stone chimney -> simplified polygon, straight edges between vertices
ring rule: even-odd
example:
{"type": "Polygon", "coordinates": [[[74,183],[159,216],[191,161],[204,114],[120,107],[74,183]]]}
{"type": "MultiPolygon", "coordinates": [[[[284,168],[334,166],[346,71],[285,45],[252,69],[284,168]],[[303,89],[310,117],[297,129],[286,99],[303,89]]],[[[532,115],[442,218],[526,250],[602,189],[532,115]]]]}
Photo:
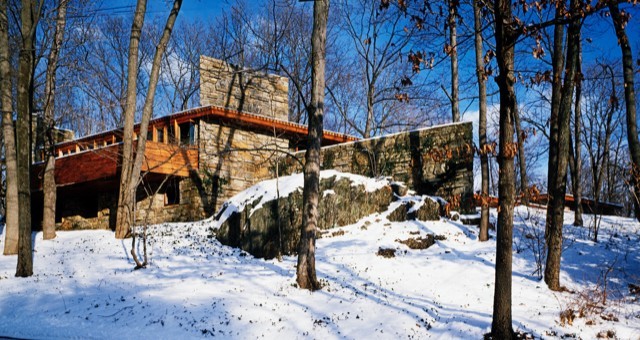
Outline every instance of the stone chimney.
{"type": "Polygon", "coordinates": [[[239,68],[233,65],[220,60],[205,56],[200,56],[200,106],[206,106],[211,105],[228,108],[239,111],[273,117],[282,120],[288,120],[288,78],[272,74],[239,68]]]}

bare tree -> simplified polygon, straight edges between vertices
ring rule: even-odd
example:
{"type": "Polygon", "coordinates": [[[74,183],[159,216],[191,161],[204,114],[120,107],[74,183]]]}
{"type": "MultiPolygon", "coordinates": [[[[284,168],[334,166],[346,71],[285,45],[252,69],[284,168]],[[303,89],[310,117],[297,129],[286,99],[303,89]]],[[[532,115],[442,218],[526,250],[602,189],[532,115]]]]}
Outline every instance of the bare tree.
{"type": "Polygon", "coordinates": [[[474,29],[476,68],[478,87],[479,125],[479,139],[480,151],[481,173],[481,211],[480,230],[479,241],[488,241],[489,211],[489,179],[488,156],[488,150],[486,150],[487,140],[487,97],[486,84],[487,76],[485,72],[485,66],[483,49],[482,26],[482,4],[480,0],[473,0],[474,20],[474,29]]]}
{"type": "Polygon", "coordinates": [[[7,0],[0,0],[0,102],[2,113],[2,125],[6,171],[6,197],[5,242],[3,251],[4,255],[13,255],[18,253],[18,203],[17,170],[15,136],[13,122],[12,84],[9,45],[9,33],[7,0]]]}
{"type": "Polygon", "coordinates": [[[447,23],[449,34],[449,46],[446,47],[448,53],[451,59],[451,92],[450,99],[451,103],[452,119],[453,122],[460,122],[459,97],[459,82],[458,59],[457,26],[456,21],[457,21],[459,1],[457,0],[448,0],[448,11],[449,11],[447,23]]]}
{"type": "Polygon", "coordinates": [[[301,229],[301,235],[298,252],[297,273],[297,282],[300,288],[307,289],[313,291],[322,288],[316,277],[315,262],[315,245],[318,221],[318,214],[320,170],[320,151],[323,132],[324,99],[325,85],[325,55],[327,26],[329,7],[329,0],[314,1],[314,21],[312,36],[312,83],[311,100],[308,110],[309,123],[308,128],[308,147],[305,155],[303,201],[303,217],[301,229]]]}
{"type": "Polygon", "coordinates": [[[493,318],[491,332],[492,337],[496,339],[509,339],[513,338],[511,302],[513,222],[513,216],[515,201],[515,183],[514,160],[516,149],[513,139],[513,119],[517,106],[514,85],[516,81],[514,71],[514,53],[515,45],[518,35],[515,29],[510,0],[496,0],[494,4],[495,26],[496,56],[498,67],[498,75],[496,79],[500,94],[500,105],[499,122],[500,132],[498,161],[499,165],[499,206],[496,247],[496,263],[493,311],[493,318]]]}
{"type": "MultiPolygon", "coordinates": [[[[560,264],[563,240],[562,235],[566,189],[567,170],[569,158],[569,148],[570,122],[574,86],[576,75],[579,42],[581,26],[581,19],[577,16],[573,16],[570,21],[566,41],[566,63],[563,68],[560,60],[564,46],[564,28],[560,25],[556,25],[556,34],[554,42],[554,72],[552,105],[551,110],[550,155],[549,159],[548,188],[549,201],[547,205],[547,216],[545,234],[547,245],[547,253],[544,279],[550,289],[557,291],[561,289],[560,282],[560,264]],[[560,78],[563,72],[564,79],[560,78]]],[[[556,19],[563,18],[566,10],[564,2],[556,8],[556,19]]],[[[570,0],[571,12],[576,13],[580,5],[577,0],[570,0]]]]}
{"type": "Polygon", "coordinates": [[[418,25],[410,22],[402,9],[394,7],[381,11],[375,1],[359,0],[338,2],[340,21],[340,32],[344,34],[350,42],[349,49],[356,53],[343,52],[339,57],[341,77],[343,81],[331,84],[329,94],[336,108],[346,107],[347,103],[340,103],[338,86],[344,87],[343,91],[348,92],[342,99],[352,105],[353,112],[341,111],[342,117],[352,129],[365,138],[390,129],[395,124],[404,121],[410,121],[408,112],[412,112],[409,102],[418,103],[426,94],[420,82],[425,78],[425,73],[411,72],[409,63],[403,62],[402,57],[407,55],[418,41],[418,25]],[[353,87],[354,82],[362,86],[353,87]],[[351,102],[356,102],[355,108],[351,102]]]}
{"type": "Polygon", "coordinates": [[[42,226],[44,240],[51,239],[56,237],[55,228],[56,202],[57,191],[55,179],[55,146],[56,142],[54,133],[55,127],[55,113],[56,74],[58,66],[58,59],[63,41],[66,22],[66,16],[68,0],[59,0],[54,37],[48,58],[46,75],[44,117],[45,131],[45,166],[43,182],[44,206],[42,226]]]}
{"type": "Polygon", "coordinates": [[[210,55],[213,51],[210,33],[214,31],[210,24],[198,21],[191,23],[184,23],[177,26],[172,35],[162,62],[162,75],[159,81],[159,88],[161,95],[166,101],[168,112],[175,112],[199,105],[197,95],[200,88],[199,73],[199,61],[200,55],[210,55]]]}
{"type": "Polygon", "coordinates": [[[595,216],[593,223],[590,227],[590,231],[593,231],[593,240],[597,243],[600,220],[598,216],[603,187],[606,177],[606,172],[609,167],[611,143],[612,136],[618,125],[619,104],[617,98],[615,79],[613,69],[608,65],[599,65],[600,71],[591,70],[585,91],[584,134],[586,148],[591,176],[591,192],[594,203],[592,212],[595,216]]]}
{"type": "Polygon", "coordinates": [[[33,275],[33,260],[31,234],[31,199],[30,180],[31,146],[30,132],[31,128],[31,117],[33,109],[33,79],[35,63],[35,40],[37,24],[40,16],[43,1],[36,1],[22,0],[21,17],[21,29],[22,43],[20,52],[17,88],[17,107],[16,136],[17,160],[17,174],[19,222],[19,234],[18,257],[16,276],[21,277],[27,277],[33,275]]]}
{"type": "Polygon", "coordinates": [[[146,0],[138,0],[131,32],[131,38],[129,55],[127,89],[127,102],[124,123],[122,154],[122,168],[118,203],[116,227],[116,238],[124,238],[130,234],[133,221],[133,213],[135,206],[135,195],[139,180],[143,160],[145,156],[146,134],[153,109],[154,100],[162,58],[182,4],[182,0],[174,0],[173,5],[154,55],[147,93],[143,109],[135,157],[133,153],[133,134],[136,100],[135,96],[136,86],[136,75],[137,57],[141,31],[143,26],[146,9],[146,0]]]}
{"type": "Polygon", "coordinates": [[[625,99],[627,130],[627,137],[631,161],[631,172],[632,176],[631,181],[634,187],[633,193],[635,205],[635,216],[640,222],[640,142],[638,138],[636,114],[636,98],[634,84],[634,75],[633,56],[629,40],[625,30],[626,24],[628,23],[630,16],[628,12],[620,11],[618,3],[614,1],[608,1],[608,7],[613,21],[616,34],[622,54],[622,58],[625,99]]]}
{"type": "MultiPolygon", "coordinates": [[[[582,127],[581,121],[582,119],[582,78],[576,79],[574,114],[574,125],[573,136],[570,136],[569,141],[570,144],[569,163],[571,175],[572,190],[574,198],[574,226],[583,226],[582,191],[581,179],[582,175],[582,165],[581,146],[580,139],[582,127]]],[[[578,52],[577,73],[582,74],[582,56],[581,49],[582,43],[579,41],[578,52]]]]}

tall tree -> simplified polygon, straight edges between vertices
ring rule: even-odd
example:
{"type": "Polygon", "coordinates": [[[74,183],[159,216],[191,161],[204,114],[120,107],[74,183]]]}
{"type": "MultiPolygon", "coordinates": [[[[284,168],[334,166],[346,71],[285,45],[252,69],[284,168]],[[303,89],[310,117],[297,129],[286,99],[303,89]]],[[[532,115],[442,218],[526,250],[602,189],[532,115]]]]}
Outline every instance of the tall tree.
{"type": "Polygon", "coordinates": [[[414,73],[411,80],[406,74],[410,65],[402,62],[401,55],[409,52],[417,41],[419,30],[417,24],[412,25],[403,11],[394,7],[381,10],[376,1],[364,0],[343,0],[338,2],[340,21],[339,28],[351,44],[347,47],[356,53],[350,53],[345,50],[332,65],[331,70],[341,72],[339,76],[348,75],[341,85],[335,81],[330,83],[329,94],[339,109],[342,105],[339,91],[355,93],[356,98],[345,96],[344,100],[350,103],[356,102],[357,107],[351,113],[341,110],[341,114],[353,130],[364,137],[368,138],[398,123],[393,121],[399,116],[394,111],[407,112],[411,109],[406,104],[409,100],[416,101],[424,94],[418,84],[418,74],[414,73]],[[397,96],[400,86],[407,97],[397,96]],[[354,81],[361,85],[354,89],[354,81]]]}
{"type": "Polygon", "coordinates": [[[138,0],[131,32],[128,69],[127,98],[126,110],[124,120],[124,125],[122,155],[122,167],[116,220],[116,238],[125,238],[130,234],[134,219],[134,212],[136,193],[140,180],[140,173],[145,153],[146,139],[148,127],[153,111],[154,100],[162,58],[165,51],[177,17],[182,4],[182,0],[174,0],[171,11],[168,17],[161,37],[154,55],[147,93],[145,99],[136,150],[135,159],[133,152],[133,135],[136,101],[135,95],[136,89],[137,57],[141,31],[144,23],[144,17],[146,10],[146,0],[138,0]]]}
{"type": "Polygon", "coordinates": [[[591,177],[590,190],[594,203],[593,207],[594,223],[589,229],[593,232],[593,241],[598,242],[598,234],[601,218],[598,218],[599,213],[599,205],[603,195],[603,187],[611,161],[610,154],[612,137],[621,118],[619,103],[617,99],[616,82],[613,70],[610,65],[603,64],[597,66],[598,71],[589,70],[589,80],[585,82],[585,102],[584,143],[586,147],[591,177]]]}
{"type": "MultiPolygon", "coordinates": [[[[130,183],[132,175],[133,147],[133,143],[132,138],[135,118],[138,59],[139,44],[146,11],[146,0],[138,0],[131,29],[129,47],[127,80],[126,101],[124,115],[124,126],[123,139],[121,169],[121,173],[116,220],[116,238],[121,239],[129,236],[133,215],[135,195],[130,190],[130,183]]],[[[147,133],[141,133],[140,137],[144,138],[147,133]]]]}
{"type": "MultiPolygon", "coordinates": [[[[582,191],[581,179],[582,177],[581,134],[582,106],[582,78],[576,79],[575,90],[574,119],[574,124],[573,137],[569,137],[570,147],[570,161],[569,161],[571,176],[572,191],[574,199],[574,226],[583,226],[582,191]]],[[[578,47],[578,60],[576,65],[578,74],[582,74],[582,44],[580,40],[578,47]]]]}
{"type": "Polygon", "coordinates": [[[517,137],[518,147],[518,162],[520,174],[520,191],[519,191],[522,196],[522,200],[525,205],[528,205],[529,201],[528,179],[526,166],[525,147],[526,136],[522,128],[519,109],[514,112],[514,119],[515,129],[517,137]]]}
{"type": "Polygon", "coordinates": [[[474,31],[476,67],[476,71],[478,86],[479,110],[479,139],[480,151],[481,173],[481,209],[480,232],[479,237],[480,241],[488,241],[489,212],[489,185],[488,152],[485,147],[487,144],[487,137],[486,133],[487,127],[487,102],[486,84],[487,76],[485,72],[485,65],[483,55],[482,20],[482,4],[481,0],[473,0],[474,20],[474,31]]]}
{"type": "Polygon", "coordinates": [[[308,108],[309,123],[308,128],[308,147],[305,155],[303,201],[303,217],[301,229],[301,235],[298,252],[297,273],[297,282],[300,288],[307,289],[312,291],[322,288],[316,277],[315,262],[315,245],[318,220],[319,187],[320,175],[320,151],[323,132],[324,99],[325,85],[325,65],[327,26],[329,6],[329,0],[315,0],[314,5],[314,16],[312,34],[312,82],[311,101],[308,108]]]}
{"type": "Polygon", "coordinates": [[[56,237],[55,228],[56,202],[57,192],[55,178],[55,146],[56,142],[54,133],[55,127],[55,111],[56,73],[58,66],[58,60],[59,54],[63,41],[66,22],[66,16],[68,0],[61,0],[58,7],[54,37],[49,54],[47,64],[45,88],[44,120],[45,128],[45,150],[45,166],[43,182],[44,205],[42,226],[44,240],[51,239],[56,237]]]}
{"type": "Polygon", "coordinates": [[[515,45],[518,35],[515,31],[514,18],[512,14],[511,1],[507,0],[495,0],[494,5],[496,52],[496,57],[499,73],[496,79],[499,89],[500,98],[499,121],[499,152],[498,156],[499,168],[499,206],[497,230],[495,284],[491,334],[494,339],[509,339],[513,337],[511,304],[512,274],[512,258],[513,216],[515,201],[515,183],[514,160],[517,148],[513,140],[514,128],[513,119],[517,106],[514,86],[516,81],[514,71],[514,55],[515,45]]]}
{"type": "Polygon", "coordinates": [[[624,11],[620,11],[618,3],[612,0],[607,3],[610,11],[619,45],[621,49],[622,57],[625,104],[626,107],[627,137],[631,159],[632,173],[631,179],[634,189],[633,195],[634,197],[635,216],[640,222],[640,143],[638,136],[636,110],[636,98],[634,84],[634,77],[633,56],[629,40],[627,35],[625,29],[630,17],[629,13],[624,11]]]}
{"type": "MultiPolygon", "coordinates": [[[[547,216],[545,235],[547,246],[546,262],[544,279],[550,289],[557,291],[561,289],[560,280],[560,264],[562,248],[562,232],[564,220],[564,210],[566,190],[567,169],[569,158],[569,135],[571,134],[570,121],[574,87],[576,75],[576,70],[581,24],[581,18],[574,14],[569,21],[566,43],[566,65],[560,72],[564,73],[564,83],[560,79],[560,74],[554,74],[553,87],[559,87],[559,97],[552,101],[552,117],[550,139],[549,178],[547,216]],[[557,116],[553,117],[555,111],[557,116]]],[[[556,18],[563,18],[566,13],[564,1],[556,7],[556,18]]],[[[580,5],[579,0],[570,0],[571,13],[577,13],[580,5]]],[[[558,41],[554,41],[555,50],[563,49],[563,39],[561,35],[558,41]]],[[[554,55],[553,58],[557,58],[561,55],[554,55]]],[[[558,95],[554,89],[553,94],[558,95]]],[[[554,73],[556,67],[554,62],[554,73]]]]}
{"type": "Polygon", "coordinates": [[[459,82],[458,59],[457,22],[459,0],[448,0],[448,9],[449,13],[447,23],[449,31],[449,45],[447,51],[451,59],[450,68],[451,66],[451,96],[450,96],[452,115],[452,122],[460,122],[459,99],[459,82]]]}
{"type": "Polygon", "coordinates": [[[13,255],[18,253],[18,231],[19,227],[18,222],[18,197],[15,135],[13,122],[12,87],[11,71],[9,45],[9,33],[7,5],[8,0],[0,0],[0,102],[2,113],[2,127],[4,138],[4,147],[6,170],[6,207],[4,255],[13,255]]]}
{"type": "Polygon", "coordinates": [[[35,45],[36,29],[42,7],[43,1],[22,0],[21,16],[21,32],[22,42],[19,57],[17,92],[16,146],[17,150],[17,178],[19,209],[19,235],[18,256],[16,276],[21,277],[27,277],[33,275],[33,262],[31,234],[31,200],[30,179],[31,145],[30,131],[31,127],[31,117],[33,109],[33,79],[35,64],[35,45]]]}

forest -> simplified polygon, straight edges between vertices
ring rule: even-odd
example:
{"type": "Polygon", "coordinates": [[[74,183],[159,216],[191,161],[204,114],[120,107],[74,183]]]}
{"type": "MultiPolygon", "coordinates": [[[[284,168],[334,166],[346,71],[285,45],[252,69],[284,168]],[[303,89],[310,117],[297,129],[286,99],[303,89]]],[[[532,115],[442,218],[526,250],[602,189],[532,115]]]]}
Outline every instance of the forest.
{"type": "MultiPolygon", "coordinates": [[[[295,287],[312,291],[324,291],[328,285],[316,275],[316,240],[320,239],[319,221],[321,138],[325,129],[365,139],[433,125],[470,121],[474,123],[474,192],[480,219],[474,243],[495,242],[491,286],[490,328],[479,326],[486,338],[503,339],[531,336],[527,327],[513,320],[515,270],[520,270],[518,242],[527,242],[535,260],[539,285],[551,296],[568,292],[564,260],[575,260],[568,237],[580,229],[581,241],[600,246],[623,234],[625,264],[621,270],[629,281],[629,295],[638,294],[638,260],[626,243],[638,238],[640,215],[640,148],[636,112],[640,74],[640,25],[637,1],[599,0],[472,0],[468,1],[368,0],[151,1],[33,0],[0,0],[0,91],[2,111],[2,179],[0,212],[5,222],[2,233],[4,255],[13,256],[16,278],[35,275],[31,193],[32,162],[43,162],[42,239],[34,242],[39,246],[62,237],[56,231],[55,143],[57,129],[72,130],[77,138],[116,129],[122,133],[115,239],[134,238],[131,253],[137,269],[153,270],[147,261],[147,228],[144,232],[144,261],[137,258],[135,217],[136,193],[142,181],[146,133],[133,138],[135,123],[145,132],[152,119],[200,106],[200,55],[211,56],[248,70],[277,74],[288,78],[289,121],[309,126],[302,189],[303,202],[298,253],[295,262],[295,287]],[[599,213],[598,204],[618,205],[623,216],[614,218],[599,213]],[[546,193],[546,205],[532,213],[528,206],[546,193]],[[42,122],[42,137],[35,137],[34,121],[42,122]],[[584,211],[582,200],[593,202],[593,211],[584,211]]],[[[598,281],[605,286],[615,264],[609,264],[598,281]]],[[[287,290],[292,300],[305,298],[297,291],[287,290]]],[[[640,332],[631,325],[630,338],[640,332]]],[[[155,234],[149,239],[162,243],[155,234]]]]}

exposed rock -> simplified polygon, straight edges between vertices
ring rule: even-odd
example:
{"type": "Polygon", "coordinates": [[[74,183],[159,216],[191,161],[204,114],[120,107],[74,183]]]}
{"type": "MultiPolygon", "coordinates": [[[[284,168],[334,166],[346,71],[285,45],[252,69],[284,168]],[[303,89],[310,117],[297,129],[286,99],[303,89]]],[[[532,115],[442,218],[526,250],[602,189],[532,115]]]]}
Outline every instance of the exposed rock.
{"type": "Polygon", "coordinates": [[[439,220],[441,208],[439,203],[427,196],[422,196],[418,201],[411,199],[405,200],[387,217],[390,221],[399,222],[399,221],[414,220],[428,221],[439,220]]]}
{"type": "Polygon", "coordinates": [[[397,197],[402,197],[406,196],[408,191],[408,188],[405,184],[401,182],[393,182],[390,184],[393,192],[397,197]]]}
{"type": "MultiPolygon", "coordinates": [[[[260,202],[262,197],[257,198],[249,204],[245,205],[242,211],[234,211],[221,225],[216,236],[223,244],[243,249],[256,257],[269,259],[281,255],[296,254],[300,233],[300,228],[302,221],[302,193],[300,189],[291,192],[288,196],[265,202],[257,209],[253,210],[260,202]]],[[[352,224],[364,217],[376,212],[381,212],[387,209],[393,197],[392,189],[388,184],[374,191],[367,191],[363,185],[356,185],[348,178],[340,178],[334,177],[323,178],[320,183],[320,190],[323,195],[318,208],[320,217],[318,223],[319,229],[327,229],[352,224]]],[[[231,206],[225,205],[215,218],[220,220],[226,211],[231,206]]]]}
{"type": "Polygon", "coordinates": [[[391,248],[379,248],[378,252],[377,253],[378,256],[381,256],[385,258],[390,258],[395,257],[395,254],[396,250],[391,248]]]}

